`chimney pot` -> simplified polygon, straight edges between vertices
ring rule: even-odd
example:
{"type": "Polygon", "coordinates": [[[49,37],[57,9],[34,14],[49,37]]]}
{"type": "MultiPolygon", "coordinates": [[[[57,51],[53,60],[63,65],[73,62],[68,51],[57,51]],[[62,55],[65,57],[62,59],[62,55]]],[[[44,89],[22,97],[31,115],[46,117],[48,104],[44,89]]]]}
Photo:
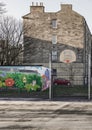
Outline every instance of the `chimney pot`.
{"type": "Polygon", "coordinates": [[[36,6],[38,6],[38,2],[36,2],[36,6]]]}
{"type": "Polygon", "coordinates": [[[34,6],[34,2],[32,2],[32,6],[34,6]]]}

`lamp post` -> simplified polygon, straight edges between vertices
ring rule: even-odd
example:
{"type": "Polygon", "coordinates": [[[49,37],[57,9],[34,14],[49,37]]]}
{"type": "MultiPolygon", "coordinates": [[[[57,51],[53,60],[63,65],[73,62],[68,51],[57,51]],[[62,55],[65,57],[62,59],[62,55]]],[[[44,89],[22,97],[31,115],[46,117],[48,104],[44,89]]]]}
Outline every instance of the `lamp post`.
{"type": "Polygon", "coordinates": [[[89,52],[88,57],[88,99],[89,101],[91,97],[90,94],[91,81],[91,54],[89,52]]]}
{"type": "Polygon", "coordinates": [[[49,88],[49,98],[51,101],[52,97],[52,56],[50,52],[49,55],[49,63],[50,75],[50,80],[51,82],[49,88]]]}

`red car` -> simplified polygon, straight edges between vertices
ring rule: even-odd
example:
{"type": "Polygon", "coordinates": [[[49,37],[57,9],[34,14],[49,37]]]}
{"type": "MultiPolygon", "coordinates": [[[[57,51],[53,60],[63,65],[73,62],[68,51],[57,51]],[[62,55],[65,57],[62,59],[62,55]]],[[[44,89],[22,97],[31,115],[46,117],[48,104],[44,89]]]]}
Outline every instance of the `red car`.
{"type": "Polygon", "coordinates": [[[56,80],[55,78],[53,84],[56,85],[69,85],[67,86],[71,85],[71,82],[68,80],[61,78],[57,78],[56,80]]]}

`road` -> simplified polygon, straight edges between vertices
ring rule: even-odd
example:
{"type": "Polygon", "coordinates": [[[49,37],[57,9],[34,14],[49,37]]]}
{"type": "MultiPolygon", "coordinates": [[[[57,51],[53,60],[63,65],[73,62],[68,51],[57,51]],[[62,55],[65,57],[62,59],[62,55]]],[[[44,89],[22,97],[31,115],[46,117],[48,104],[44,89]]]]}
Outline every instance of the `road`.
{"type": "Polygon", "coordinates": [[[66,101],[21,101],[23,100],[18,101],[0,100],[0,130],[92,130],[92,102],[88,102],[86,101],[82,102],[66,101]]]}

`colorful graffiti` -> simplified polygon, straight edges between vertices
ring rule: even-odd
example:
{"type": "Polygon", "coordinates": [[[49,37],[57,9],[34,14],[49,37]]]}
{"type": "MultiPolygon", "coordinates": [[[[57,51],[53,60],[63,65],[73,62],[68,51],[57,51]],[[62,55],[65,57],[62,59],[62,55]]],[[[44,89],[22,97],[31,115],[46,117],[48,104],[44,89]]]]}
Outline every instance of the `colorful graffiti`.
{"type": "Polygon", "coordinates": [[[50,70],[47,68],[40,66],[4,66],[2,67],[1,65],[0,70],[0,88],[8,88],[12,87],[13,88],[24,89],[29,92],[33,91],[37,91],[38,90],[43,91],[47,89],[48,87],[49,89],[50,83],[50,70]]]}

